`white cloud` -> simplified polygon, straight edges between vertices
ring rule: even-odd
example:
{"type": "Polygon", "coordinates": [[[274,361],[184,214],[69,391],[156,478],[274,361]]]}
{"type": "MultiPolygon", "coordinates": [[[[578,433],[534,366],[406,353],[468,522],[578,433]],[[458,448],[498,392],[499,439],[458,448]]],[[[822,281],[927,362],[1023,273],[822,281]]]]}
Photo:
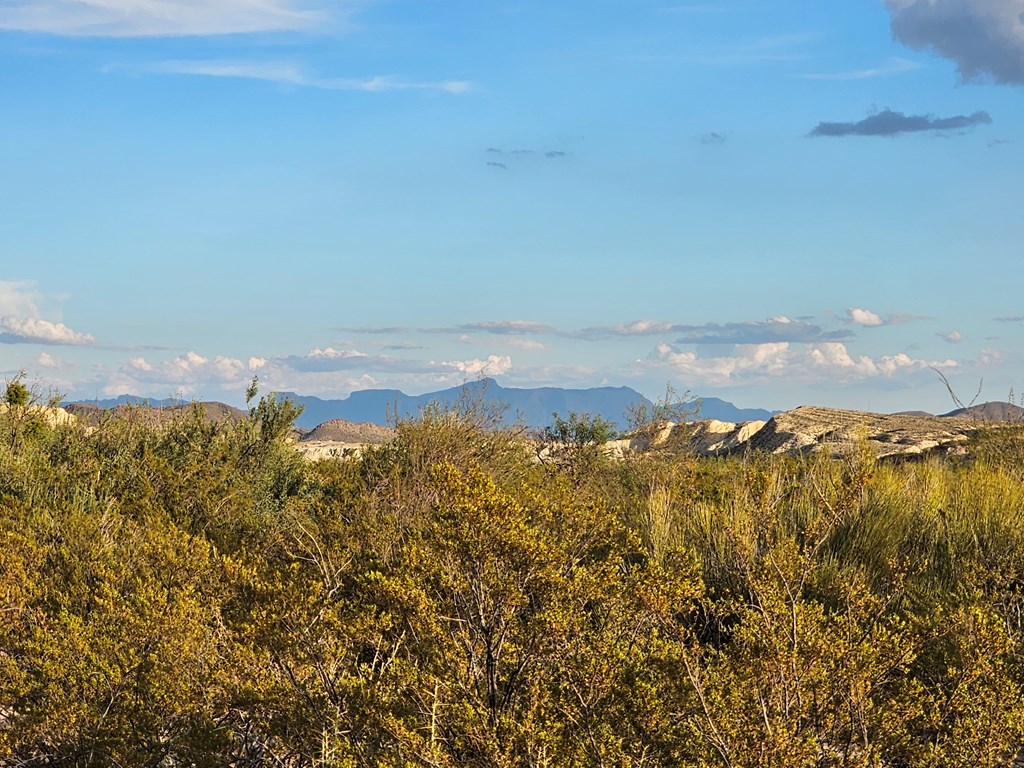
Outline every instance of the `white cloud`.
{"type": "Polygon", "coordinates": [[[230,61],[210,60],[183,60],[162,62],[147,67],[145,71],[160,74],[188,75],[221,78],[249,79],[324,90],[359,91],[374,93],[408,90],[426,90],[441,91],[453,94],[461,94],[472,90],[472,83],[460,80],[424,81],[406,80],[392,76],[377,76],[366,78],[326,78],[309,75],[300,65],[289,62],[230,61]]]}
{"type": "Polygon", "coordinates": [[[94,343],[94,337],[88,334],[77,332],[62,323],[58,323],[36,318],[20,318],[11,315],[0,318],[0,342],[6,337],[13,341],[28,343],[34,343],[68,345],[87,345],[94,343]]]}
{"type": "Polygon", "coordinates": [[[154,385],[175,389],[184,393],[201,392],[203,388],[212,385],[221,388],[233,388],[241,392],[249,381],[253,372],[261,369],[265,363],[258,358],[252,358],[247,362],[227,356],[206,357],[191,351],[183,355],[164,361],[153,362],[141,357],[132,358],[122,365],[118,373],[108,384],[107,389],[121,393],[128,392],[136,394],[152,391],[154,385]]]}
{"type": "Polygon", "coordinates": [[[34,283],[22,281],[0,281],[0,343],[24,343],[66,345],[86,345],[94,343],[94,337],[88,334],[75,331],[61,322],[43,319],[39,306],[45,299],[38,291],[34,283]]]}
{"type": "MultiPolygon", "coordinates": [[[[3,0],[0,4],[0,29],[79,37],[120,37],[197,36],[312,29],[329,21],[330,17],[324,10],[311,9],[294,0],[3,0]]],[[[343,11],[348,3],[341,3],[343,11]]]]}
{"type": "Polygon", "coordinates": [[[501,375],[507,373],[512,367],[511,356],[490,355],[487,359],[474,359],[459,361],[443,361],[440,365],[454,369],[470,375],[501,375]]]}
{"type": "Polygon", "coordinates": [[[881,316],[869,310],[851,307],[847,311],[848,321],[856,325],[868,327],[874,327],[886,324],[881,316]]]}
{"type": "Polygon", "coordinates": [[[963,336],[958,330],[952,330],[945,333],[937,333],[938,336],[948,343],[954,344],[959,343],[963,340],[963,336]]]}
{"type": "Polygon", "coordinates": [[[1003,358],[1002,353],[998,350],[994,348],[986,347],[981,350],[979,361],[981,365],[985,366],[1002,363],[1003,358]]]}
{"type": "Polygon", "coordinates": [[[36,364],[41,368],[51,371],[66,371],[74,368],[75,364],[69,361],[64,360],[49,353],[44,351],[39,356],[36,360],[36,364]]]}
{"type": "Polygon", "coordinates": [[[698,385],[722,386],[784,379],[796,382],[843,382],[873,378],[888,378],[907,371],[918,371],[929,367],[950,368],[959,366],[956,360],[930,361],[912,358],[902,353],[875,358],[865,355],[853,355],[843,342],[828,342],[798,345],[786,342],[734,346],[733,354],[713,357],[702,357],[693,352],[682,351],[667,344],[659,344],[647,364],[668,366],[685,381],[698,385]]]}

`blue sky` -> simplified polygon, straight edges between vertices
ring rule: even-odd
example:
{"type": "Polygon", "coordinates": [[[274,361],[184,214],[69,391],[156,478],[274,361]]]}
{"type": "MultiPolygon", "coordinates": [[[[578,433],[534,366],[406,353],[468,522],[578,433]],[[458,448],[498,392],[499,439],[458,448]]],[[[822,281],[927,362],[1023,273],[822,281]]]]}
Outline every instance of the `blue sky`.
{"type": "Polygon", "coordinates": [[[239,401],[254,373],[266,387],[334,398],[375,386],[421,393],[490,374],[506,387],[627,385],[655,397],[666,385],[751,406],[789,408],[804,403],[879,410],[951,408],[938,368],[967,400],[984,380],[982,400],[1005,400],[1011,388],[1024,391],[1021,174],[1024,163],[1024,2],[1020,0],[810,0],[517,2],[225,0],[0,0],[0,254],[0,376],[27,371],[30,379],[76,399],[132,394],[239,401]]]}

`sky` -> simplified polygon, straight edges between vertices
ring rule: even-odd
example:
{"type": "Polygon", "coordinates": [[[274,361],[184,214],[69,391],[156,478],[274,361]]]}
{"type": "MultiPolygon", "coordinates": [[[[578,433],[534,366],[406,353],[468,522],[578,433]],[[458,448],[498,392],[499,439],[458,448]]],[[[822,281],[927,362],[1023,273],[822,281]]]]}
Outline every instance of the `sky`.
{"type": "Polygon", "coordinates": [[[73,400],[126,394],[240,402],[254,374],[262,389],[338,398],[360,389],[393,388],[417,395],[491,375],[503,386],[630,386],[654,399],[667,388],[775,410],[810,404],[880,411],[952,409],[942,374],[962,400],[1002,400],[1024,391],[1024,215],[1024,0],[693,0],[8,0],[0,4],[0,378],[17,377],[73,400]]]}

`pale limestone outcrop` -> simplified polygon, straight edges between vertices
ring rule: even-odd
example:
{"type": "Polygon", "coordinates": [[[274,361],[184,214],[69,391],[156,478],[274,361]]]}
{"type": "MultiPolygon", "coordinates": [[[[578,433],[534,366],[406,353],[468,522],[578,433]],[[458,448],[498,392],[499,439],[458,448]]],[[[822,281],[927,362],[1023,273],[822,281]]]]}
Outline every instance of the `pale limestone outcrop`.
{"type": "Polygon", "coordinates": [[[880,458],[918,455],[934,452],[953,452],[979,430],[979,423],[964,419],[928,416],[891,415],[808,406],[803,406],[774,417],[748,441],[749,448],[777,454],[791,454],[826,451],[833,455],[844,455],[865,447],[880,458]]]}
{"type": "Polygon", "coordinates": [[[312,461],[325,459],[348,458],[359,458],[365,446],[361,444],[347,443],[332,441],[304,441],[293,443],[293,447],[306,459],[312,461]]]}
{"type": "MultiPolygon", "coordinates": [[[[25,417],[31,419],[39,419],[51,427],[57,427],[77,423],[77,419],[62,408],[42,405],[30,405],[25,407],[25,417]]],[[[6,403],[0,403],[0,414],[6,413],[10,406],[6,403]]]]}
{"type": "MultiPolygon", "coordinates": [[[[804,406],[775,416],[771,420],[734,423],[712,420],[680,424],[668,422],[604,444],[602,448],[607,456],[618,459],[650,451],[707,456],[724,456],[750,451],[795,455],[823,451],[835,456],[847,455],[866,448],[879,458],[898,459],[934,454],[963,457],[967,451],[965,444],[981,426],[975,421],[957,418],[910,415],[891,415],[808,406],[804,406]]],[[[303,441],[294,446],[309,459],[361,456],[362,444],[325,441],[303,441]]],[[[537,443],[533,452],[536,460],[543,463],[558,456],[560,445],[537,443]]]]}

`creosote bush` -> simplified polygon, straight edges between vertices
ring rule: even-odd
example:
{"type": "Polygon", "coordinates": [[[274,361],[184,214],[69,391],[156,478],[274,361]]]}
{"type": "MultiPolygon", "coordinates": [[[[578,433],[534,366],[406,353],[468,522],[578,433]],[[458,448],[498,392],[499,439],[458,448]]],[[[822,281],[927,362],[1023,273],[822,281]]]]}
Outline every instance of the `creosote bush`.
{"type": "Polygon", "coordinates": [[[472,405],[399,421],[395,442],[367,450],[360,459],[304,463],[285,441],[296,411],[288,403],[264,397],[240,421],[211,424],[197,407],[153,428],[140,419],[109,420],[92,432],[74,424],[11,432],[13,411],[1,415],[0,470],[0,766],[621,766],[826,767],[1008,766],[1024,744],[1024,476],[1007,454],[966,463],[877,464],[866,454],[843,460],[762,456],[709,460],[651,455],[616,463],[593,451],[580,430],[580,461],[538,463],[522,432],[472,405]]]}

